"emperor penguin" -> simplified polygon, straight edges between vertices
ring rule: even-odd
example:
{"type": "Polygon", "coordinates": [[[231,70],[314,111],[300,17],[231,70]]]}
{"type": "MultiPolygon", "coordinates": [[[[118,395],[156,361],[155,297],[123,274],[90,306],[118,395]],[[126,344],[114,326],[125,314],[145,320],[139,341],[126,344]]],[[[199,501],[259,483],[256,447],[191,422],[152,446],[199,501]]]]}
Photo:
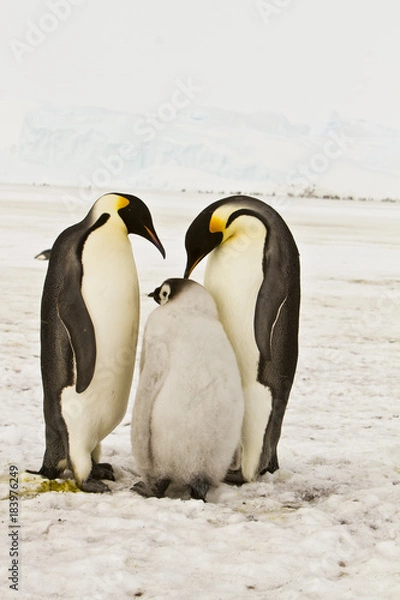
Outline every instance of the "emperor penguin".
{"type": "Polygon", "coordinates": [[[191,497],[205,501],[210,486],[217,486],[225,476],[239,444],[244,408],[244,400],[236,357],[220,322],[214,300],[204,287],[191,280],[172,278],[167,280],[150,294],[160,306],[150,314],[145,327],[138,387],[134,404],[131,433],[133,453],[142,479],[131,488],[144,496],[162,497],[171,482],[189,487],[191,497]]]}
{"type": "Polygon", "coordinates": [[[289,228],[282,218],[272,207],[260,200],[246,196],[232,196],[212,203],[197,216],[188,228],[185,239],[187,262],[184,277],[189,277],[195,267],[205,256],[209,255],[204,276],[204,284],[216,301],[220,318],[237,357],[243,386],[245,406],[241,443],[240,469],[231,469],[227,477],[228,481],[239,483],[255,480],[257,476],[268,471],[272,473],[279,468],[277,450],[283,419],[297,366],[300,293],[300,266],[298,249],[289,228]]]}
{"type": "Polygon", "coordinates": [[[44,412],[46,432],[46,445],[42,467],[37,473],[50,479],[58,478],[66,468],[71,469],[79,489],[89,492],[103,492],[110,490],[101,479],[114,480],[112,465],[99,463],[101,442],[121,421],[126,411],[134,369],[139,321],[139,288],[135,263],[128,234],[137,234],[152,242],[165,258],[165,251],[155,231],[149,209],[139,198],[127,194],[109,193],[100,197],[83,220],[62,232],[56,240],[52,248],[42,296],[41,315],[41,367],[44,396],[44,412]]]}

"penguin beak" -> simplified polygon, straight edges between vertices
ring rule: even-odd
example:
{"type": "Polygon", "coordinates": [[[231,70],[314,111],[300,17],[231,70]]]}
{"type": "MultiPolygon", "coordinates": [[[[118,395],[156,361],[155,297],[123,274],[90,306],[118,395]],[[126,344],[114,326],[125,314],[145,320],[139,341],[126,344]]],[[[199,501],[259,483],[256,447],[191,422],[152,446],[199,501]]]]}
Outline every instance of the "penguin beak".
{"type": "Polygon", "coordinates": [[[184,278],[188,278],[194,269],[199,263],[205,257],[217,247],[223,240],[223,235],[222,231],[223,225],[221,219],[217,219],[213,213],[215,212],[215,203],[202,211],[191,223],[186,233],[185,240],[185,245],[187,257],[187,262],[184,274],[184,278]]]}
{"type": "Polygon", "coordinates": [[[192,272],[195,268],[201,261],[205,256],[206,255],[203,255],[193,262],[193,264],[189,264],[189,260],[188,262],[185,269],[184,276],[185,279],[190,277],[190,276],[192,272]]]}
{"type": "Polygon", "coordinates": [[[118,213],[125,225],[129,234],[133,234],[140,235],[155,245],[165,259],[166,254],[164,248],[155,231],[150,212],[148,208],[140,198],[127,194],[115,194],[119,199],[119,203],[117,206],[118,213]]]}
{"type": "Polygon", "coordinates": [[[160,290],[162,288],[158,287],[148,294],[148,297],[153,298],[157,304],[160,304],[160,294],[159,296],[160,290]]]}
{"type": "Polygon", "coordinates": [[[166,257],[166,253],[164,248],[162,244],[154,230],[152,230],[145,225],[144,224],[144,228],[147,234],[146,236],[148,240],[152,242],[160,252],[165,260],[166,257]]]}
{"type": "Polygon", "coordinates": [[[186,268],[184,274],[184,278],[188,278],[194,269],[202,260],[205,257],[217,247],[222,242],[223,236],[222,232],[217,232],[213,233],[208,230],[208,228],[204,231],[197,231],[189,228],[188,233],[187,231],[185,245],[186,243],[187,261],[186,268]]]}

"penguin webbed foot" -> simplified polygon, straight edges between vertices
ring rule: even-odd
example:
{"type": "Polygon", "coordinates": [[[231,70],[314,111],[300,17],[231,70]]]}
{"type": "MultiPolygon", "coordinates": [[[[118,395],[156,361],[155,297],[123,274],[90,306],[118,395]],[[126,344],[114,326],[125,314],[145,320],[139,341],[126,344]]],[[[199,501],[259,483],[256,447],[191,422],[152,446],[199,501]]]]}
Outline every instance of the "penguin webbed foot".
{"type": "Polygon", "coordinates": [[[136,483],[130,488],[130,489],[143,497],[148,498],[153,496],[154,494],[151,493],[151,491],[145,483],[144,481],[140,481],[136,483]]]}
{"type": "Polygon", "coordinates": [[[92,493],[111,493],[111,490],[103,481],[89,477],[78,486],[82,491],[92,493]]]}
{"type": "Polygon", "coordinates": [[[169,479],[162,479],[157,481],[151,482],[146,482],[142,480],[134,484],[131,488],[131,490],[139,494],[143,497],[148,498],[153,497],[162,498],[164,495],[170,483],[169,479]]]}
{"type": "Polygon", "coordinates": [[[210,486],[209,482],[205,479],[199,477],[190,482],[189,486],[190,490],[190,495],[192,499],[201,500],[206,503],[206,496],[209,490],[210,486]]]}
{"type": "Polygon", "coordinates": [[[112,465],[109,463],[95,463],[93,462],[91,471],[89,479],[93,479],[98,480],[105,479],[111,481],[115,481],[114,471],[112,465]]]}
{"type": "Polygon", "coordinates": [[[229,469],[231,470],[228,470],[226,475],[224,479],[224,482],[228,484],[241,485],[246,484],[246,480],[243,476],[241,469],[233,470],[229,469]]]}

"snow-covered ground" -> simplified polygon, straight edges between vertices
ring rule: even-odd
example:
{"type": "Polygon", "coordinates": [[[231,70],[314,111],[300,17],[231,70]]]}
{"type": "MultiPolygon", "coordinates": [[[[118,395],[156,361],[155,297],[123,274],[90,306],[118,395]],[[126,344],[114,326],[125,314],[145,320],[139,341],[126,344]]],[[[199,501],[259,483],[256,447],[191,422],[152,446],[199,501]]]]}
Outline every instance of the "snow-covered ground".
{"type": "MultiPolygon", "coordinates": [[[[400,212],[398,203],[265,197],[286,219],[298,242],[302,264],[301,351],[297,375],[286,416],[280,446],[280,470],[242,488],[224,485],[208,494],[209,503],[184,499],[179,489],[163,499],[144,499],[129,490],[135,479],[135,467],[130,450],[131,405],[122,423],[103,443],[103,458],[114,465],[117,478],[109,495],[48,491],[44,493],[41,478],[24,473],[24,469],[40,467],[44,443],[39,355],[39,305],[46,263],[33,260],[34,255],[51,244],[60,231],[85,215],[91,202],[73,201],[74,190],[31,187],[4,187],[0,189],[1,379],[2,415],[1,448],[1,598],[55,598],[92,599],[125,598],[202,600],[249,599],[277,600],[318,599],[394,600],[400,597],[400,468],[399,344],[399,238],[400,212]],[[10,465],[19,469],[19,592],[9,589],[8,570],[12,565],[8,491],[10,465]]],[[[132,238],[141,285],[143,322],[155,305],[146,295],[167,276],[181,276],[185,261],[183,241],[185,230],[198,211],[218,197],[212,194],[136,192],[150,206],[157,230],[168,252],[164,262],[155,248],[142,239],[132,238]]],[[[194,276],[201,279],[201,269],[194,276]]]]}

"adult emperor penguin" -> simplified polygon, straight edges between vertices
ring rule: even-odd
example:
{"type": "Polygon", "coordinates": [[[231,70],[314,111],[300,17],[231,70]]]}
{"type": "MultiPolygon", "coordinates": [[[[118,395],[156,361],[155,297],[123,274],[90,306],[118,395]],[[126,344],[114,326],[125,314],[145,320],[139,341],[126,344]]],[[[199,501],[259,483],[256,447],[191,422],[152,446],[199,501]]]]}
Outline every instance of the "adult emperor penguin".
{"type": "Polygon", "coordinates": [[[279,468],[277,450],[284,415],[297,365],[300,292],[300,274],[299,253],[291,232],[282,218],[273,208],[260,200],[245,196],[233,196],[215,202],[202,211],[191,224],[186,234],[187,265],[184,276],[188,278],[196,265],[209,253],[203,282],[216,301],[220,318],[237,356],[245,399],[245,409],[241,445],[241,469],[229,472],[227,480],[239,483],[253,480],[267,471],[272,472],[279,468]]]}
{"type": "Polygon", "coordinates": [[[170,482],[189,486],[191,497],[205,501],[209,487],[218,485],[225,476],[239,445],[244,407],[244,402],[237,360],[220,321],[214,300],[204,287],[194,281],[182,279],[168,279],[151,294],[160,306],[151,313],[145,327],[139,382],[133,411],[132,428],[132,448],[142,479],[132,489],[145,496],[162,497],[170,482]]]}
{"type": "Polygon", "coordinates": [[[131,386],[137,343],[139,315],[139,290],[136,269],[128,234],[137,234],[151,241],[165,258],[165,251],[155,231],[148,207],[138,198],[129,194],[109,193],[99,198],[83,220],[62,232],[53,245],[43,291],[41,311],[41,365],[44,396],[44,413],[46,429],[46,447],[42,466],[38,473],[50,479],[58,478],[66,468],[72,469],[77,484],[83,491],[94,492],[110,491],[101,479],[114,480],[111,464],[99,463],[101,441],[116,427],[125,414],[131,386]]]}

